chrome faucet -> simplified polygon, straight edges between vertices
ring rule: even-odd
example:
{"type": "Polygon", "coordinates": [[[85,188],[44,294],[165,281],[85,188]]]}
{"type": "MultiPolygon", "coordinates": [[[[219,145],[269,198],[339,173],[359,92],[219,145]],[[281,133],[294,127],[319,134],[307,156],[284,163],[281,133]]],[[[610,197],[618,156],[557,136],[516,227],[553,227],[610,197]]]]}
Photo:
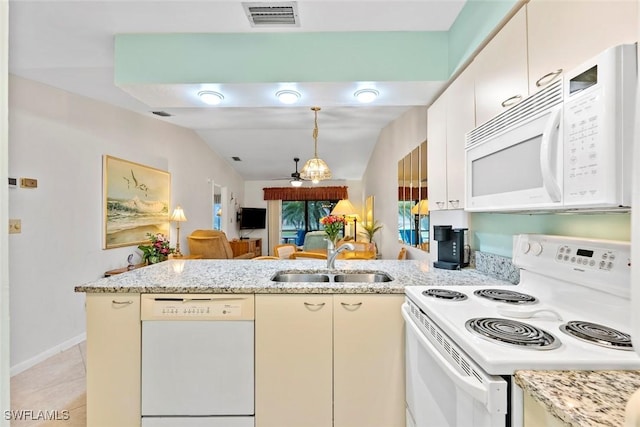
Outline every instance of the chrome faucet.
{"type": "Polygon", "coordinates": [[[350,243],[345,243],[335,249],[328,249],[327,254],[327,269],[335,269],[335,259],[339,253],[345,250],[351,250],[351,251],[355,250],[355,246],[350,243]]]}

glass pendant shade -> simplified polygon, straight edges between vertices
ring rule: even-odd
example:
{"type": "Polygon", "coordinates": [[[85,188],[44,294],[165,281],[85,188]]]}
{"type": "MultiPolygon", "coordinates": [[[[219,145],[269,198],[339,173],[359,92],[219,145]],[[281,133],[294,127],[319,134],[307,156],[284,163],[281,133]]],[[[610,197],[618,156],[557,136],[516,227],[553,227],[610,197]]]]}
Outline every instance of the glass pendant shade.
{"type": "Polygon", "coordinates": [[[308,160],[303,167],[301,171],[301,177],[304,179],[311,180],[314,184],[322,180],[331,179],[332,175],[330,170],[328,166],[325,161],[317,157],[315,157],[308,160]]]}
{"type": "Polygon", "coordinates": [[[308,160],[304,165],[300,173],[301,178],[307,180],[311,180],[313,184],[316,184],[323,180],[331,179],[332,175],[330,170],[326,162],[318,157],[317,152],[317,139],[318,135],[317,112],[321,109],[318,107],[312,107],[311,109],[315,114],[313,135],[314,141],[314,157],[308,160]]]}

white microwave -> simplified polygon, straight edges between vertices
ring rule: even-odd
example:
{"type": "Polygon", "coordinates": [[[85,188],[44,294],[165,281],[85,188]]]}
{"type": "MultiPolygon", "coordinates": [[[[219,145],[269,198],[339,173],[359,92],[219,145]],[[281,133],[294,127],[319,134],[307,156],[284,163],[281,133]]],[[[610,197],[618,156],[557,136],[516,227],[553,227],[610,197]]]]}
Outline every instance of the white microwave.
{"type": "Polygon", "coordinates": [[[614,46],[572,71],[566,73],[543,89],[466,134],[465,177],[466,210],[479,212],[569,210],[580,209],[604,210],[621,208],[628,209],[631,203],[631,168],[637,80],[637,45],[614,46]]]}

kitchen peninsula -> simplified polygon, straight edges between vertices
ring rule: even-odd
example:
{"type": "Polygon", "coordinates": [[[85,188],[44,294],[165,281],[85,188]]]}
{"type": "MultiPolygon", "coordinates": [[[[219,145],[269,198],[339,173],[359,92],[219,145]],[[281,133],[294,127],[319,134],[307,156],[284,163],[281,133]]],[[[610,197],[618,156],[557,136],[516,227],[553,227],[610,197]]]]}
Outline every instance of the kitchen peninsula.
{"type": "Polygon", "coordinates": [[[87,293],[87,408],[88,426],[139,426],[141,421],[141,376],[143,331],[141,317],[142,301],[153,296],[169,299],[176,297],[192,300],[243,295],[255,302],[255,426],[305,425],[310,426],[375,426],[404,425],[404,326],[400,312],[405,286],[458,284],[467,285],[489,285],[506,283],[469,269],[460,271],[430,270],[427,262],[388,260],[355,261],[337,260],[335,273],[372,272],[387,273],[392,281],[369,283],[345,282],[275,282],[270,279],[278,272],[328,272],[324,260],[255,261],[251,260],[172,260],[78,286],[74,290],[87,293]]]}

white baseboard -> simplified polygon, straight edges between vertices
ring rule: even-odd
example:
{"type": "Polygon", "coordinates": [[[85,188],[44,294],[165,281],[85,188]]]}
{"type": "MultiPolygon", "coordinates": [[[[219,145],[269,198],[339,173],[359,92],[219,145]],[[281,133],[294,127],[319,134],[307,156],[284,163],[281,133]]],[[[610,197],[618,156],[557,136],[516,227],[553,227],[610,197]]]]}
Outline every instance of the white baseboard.
{"type": "Polygon", "coordinates": [[[11,367],[10,372],[11,376],[16,375],[30,368],[52,356],[64,351],[86,340],[86,332],[85,332],[49,349],[25,361],[11,367]]]}

